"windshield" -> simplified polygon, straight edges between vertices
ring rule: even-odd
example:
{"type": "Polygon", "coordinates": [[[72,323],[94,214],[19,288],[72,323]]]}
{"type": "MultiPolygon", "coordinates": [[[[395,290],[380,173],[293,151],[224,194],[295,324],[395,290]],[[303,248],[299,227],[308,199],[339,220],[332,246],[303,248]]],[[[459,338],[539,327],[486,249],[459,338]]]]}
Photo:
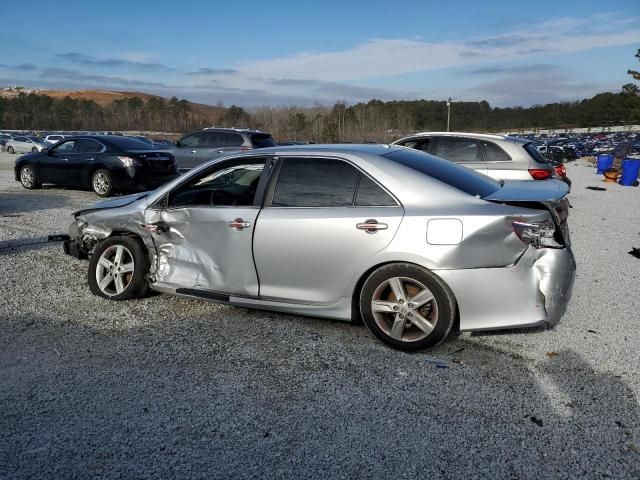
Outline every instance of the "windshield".
{"type": "Polygon", "coordinates": [[[496,191],[501,187],[501,183],[473,170],[423,152],[407,148],[383,155],[384,157],[413,169],[462,191],[474,196],[485,197],[496,191]]]}
{"type": "Polygon", "coordinates": [[[546,164],[550,163],[549,159],[548,159],[531,143],[526,143],[523,147],[532,158],[537,162],[546,164]]]}

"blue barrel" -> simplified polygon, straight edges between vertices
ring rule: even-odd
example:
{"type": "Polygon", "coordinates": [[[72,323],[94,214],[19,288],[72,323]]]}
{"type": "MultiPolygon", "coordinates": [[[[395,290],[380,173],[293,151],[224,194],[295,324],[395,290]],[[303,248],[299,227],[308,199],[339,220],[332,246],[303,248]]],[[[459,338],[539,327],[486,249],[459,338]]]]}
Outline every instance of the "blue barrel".
{"type": "Polygon", "coordinates": [[[602,174],[608,169],[612,168],[613,162],[613,156],[609,154],[601,154],[597,156],[597,174],[602,174]]]}
{"type": "Polygon", "coordinates": [[[624,159],[622,162],[622,173],[620,181],[620,185],[627,186],[632,186],[638,178],[640,171],[640,159],[624,159]]]}

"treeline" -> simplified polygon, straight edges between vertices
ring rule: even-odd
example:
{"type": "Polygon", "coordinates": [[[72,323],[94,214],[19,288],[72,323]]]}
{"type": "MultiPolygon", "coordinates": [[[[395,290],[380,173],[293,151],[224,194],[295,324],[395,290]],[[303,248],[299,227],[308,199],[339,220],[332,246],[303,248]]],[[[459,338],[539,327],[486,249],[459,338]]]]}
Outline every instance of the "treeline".
{"type": "MultiPolygon", "coordinates": [[[[429,100],[383,102],[378,100],[350,105],[340,101],[332,107],[317,106],[304,108],[292,107],[260,107],[246,110],[240,107],[206,107],[175,98],[168,100],[152,96],[147,102],[135,97],[116,100],[104,108],[93,101],[68,98],[56,99],[45,95],[21,94],[13,98],[0,98],[0,129],[52,130],[133,130],[183,133],[207,126],[232,126],[257,128],[269,132],[278,140],[328,142],[356,142],[369,141],[386,142],[413,131],[446,130],[447,114],[446,102],[429,100]]],[[[453,102],[451,106],[451,130],[486,132],[535,128],[562,128],[591,127],[640,123],[640,89],[629,83],[620,93],[603,93],[582,101],[557,103],[529,107],[493,108],[486,102],[453,102]]]]}

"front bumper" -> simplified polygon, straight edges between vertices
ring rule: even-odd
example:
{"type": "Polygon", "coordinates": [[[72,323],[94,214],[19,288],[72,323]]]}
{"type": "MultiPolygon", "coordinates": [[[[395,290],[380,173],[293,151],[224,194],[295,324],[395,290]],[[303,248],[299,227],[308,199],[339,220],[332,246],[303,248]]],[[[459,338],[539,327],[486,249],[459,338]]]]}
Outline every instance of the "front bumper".
{"type": "Polygon", "coordinates": [[[576,264],[571,248],[553,249],[549,248],[537,249],[530,247],[513,266],[498,268],[485,268],[462,270],[441,270],[436,272],[449,286],[455,295],[460,313],[460,330],[465,331],[487,330],[526,327],[545,324],[556,325],[564,313],[571,298],[575,278],[576,264]]]}
{"type": "Polygon", "coordinates": [[[74,238],[63,241],[63,249],[64,253],[78,259],[83,260],[88,258],[87,254],[82,249],[80,245],[75,238],[74,238]]]}

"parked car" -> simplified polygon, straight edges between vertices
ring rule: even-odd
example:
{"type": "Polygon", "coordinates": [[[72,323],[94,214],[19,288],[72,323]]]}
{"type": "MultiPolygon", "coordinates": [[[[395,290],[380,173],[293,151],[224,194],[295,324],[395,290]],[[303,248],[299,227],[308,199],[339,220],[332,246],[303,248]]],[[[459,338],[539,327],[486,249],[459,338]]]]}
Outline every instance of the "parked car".
{"type": "Polygon", "coordinates": [[[44,183],[93,189],[97,195],[105,197],[115,192],[148,190],[155,188],[178,176],[177,166],[173,155],[166,151],[159,151],[146,143],[126,137],[106,136],[78,136],[68,138],[45,151],[26,155],[17,159],[15,166],[15,180],[21,182],[24,188],[31,189],[38,188],[44,183]]]}
{"type": "Polygon", "coordinates": [[[47,146],[41,138],[33,136],[25,136],[19,135],[12,138],[6,142],[5,147],[8,153],[14,154],[15,153],[40,152],[46,150],[47,146]]]}
{"type": "Polygon", "coordinates": [[[406,146],[429,153],[465,166],[498,180],[546,180],[554,177],[555,170],[553,165],[543,156],[539,152],[531,141],[508,136],[453,132],[427,132],[415,134],[398,140],[392,144],[406,146]]]}
{"type": "Polygon", "coordinates": [[[553,324],[563,315],[572,290],[575,266],[569,238],[567,186],[559,181],[500,182],[448,161],[409,148],[374,145],[309,145],[242,152],[206,163],[153,192],[108,200],[76,213],[64,251],[78,258],[89,258],[88,283],[93,294],[115,301],[142,297],[149,289],[246,307],[347,320],[362,319],[375,336],[391,346],[410,351],[438,345],[459,324],[460,330],[485,330],[553,324]]]}
{"type": "Polygon", "coordinates": [[[58,134],[49,134],[51,135],[47,135],[44,139],[44,142],[48,145],[46,146],[51,146],[64,139],[65,137],[64,135],[58,134]]]}
{"type": "Polygon", "coordinates": [[[191,133],[177,141],[172,151],[177,160],[181,170],[185,171],[215,158],[235,152],[249,150],[256,148],[274,147],[276,144],[271,135],[257,130],[229,128],[207,128],[191,133]]]}

